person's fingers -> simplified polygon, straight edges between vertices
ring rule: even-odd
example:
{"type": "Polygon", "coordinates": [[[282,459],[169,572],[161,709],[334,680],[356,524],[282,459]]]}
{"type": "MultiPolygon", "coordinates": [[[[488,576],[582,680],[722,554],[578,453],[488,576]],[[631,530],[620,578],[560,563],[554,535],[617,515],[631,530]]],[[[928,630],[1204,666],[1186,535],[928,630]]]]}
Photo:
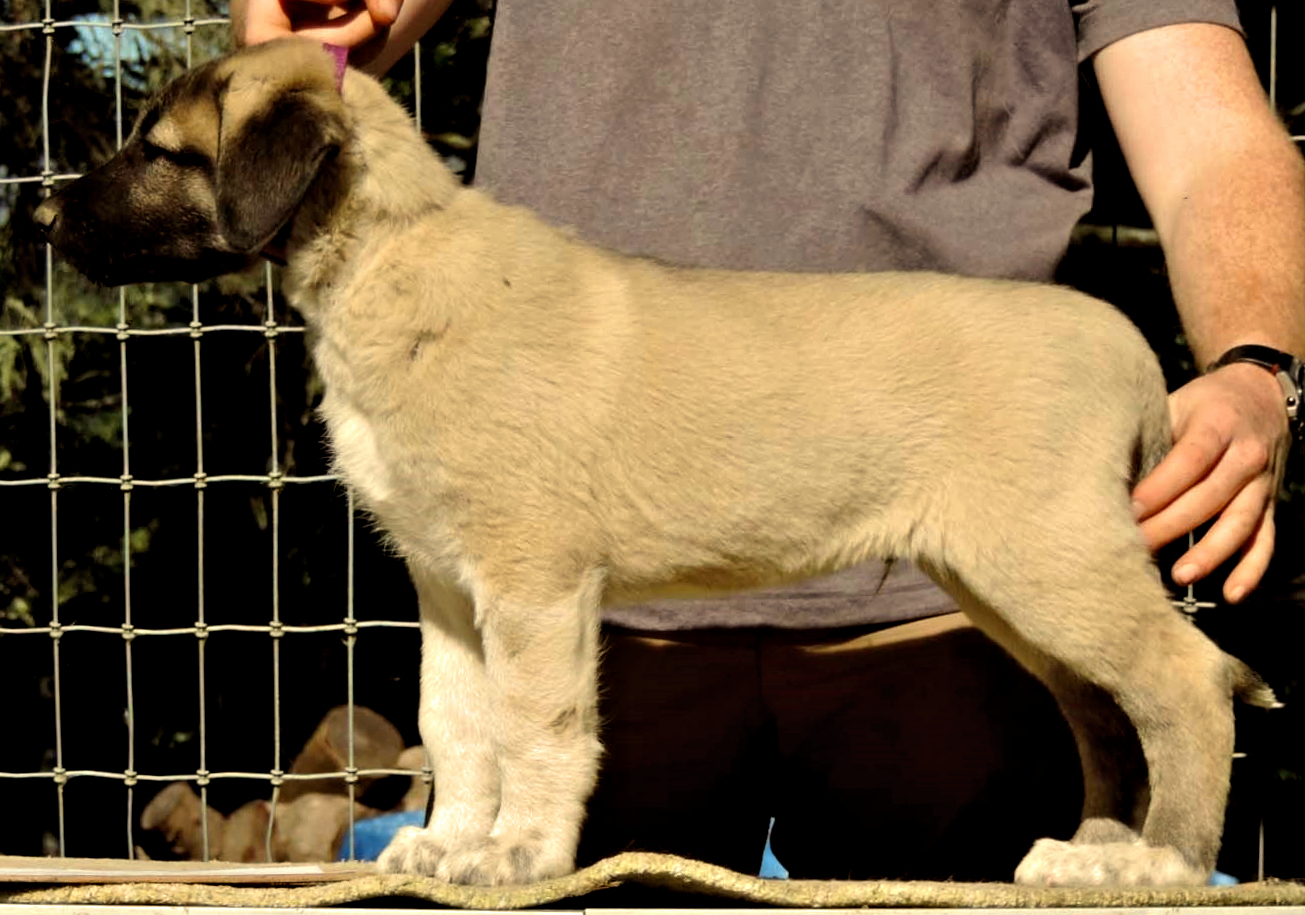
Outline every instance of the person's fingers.
{"type": "Polygon", "coordinates": [[[398,16],[403,0],[365,0],[367,10],[378,29],[392,24],[398,16]]]}
{"type": "Polygon", "coordinates": [[[381,34],[397,12],[399,0],[281,0],[245,0],[241,17],[235,20],[238,43],[251,45],[293,35],[349,48],[365,45],[381,34]]]}
{"type": "Polygon", "coordinates": [[[1214,515],[1224,503],[1214,504],[1212,489],[1193,494],[1193,488],[1208,477],[1219,466],[1228,446],[1228,440],[1215,429],[1204,427],[1179,439],[1166,457],[1142,480],[1138,482],[1132,493],[1134,515],[1140,522],[1149,547],[1154,550],[1184,535],[1214,515]]]}
{"type": "Polygon", "coordinates": [[[1273,505],[1271,504],[1264,512],[1260,524],[1244,552],[1242,559],[1226,579],[1224,587],[1224,597],[1230,603],[1238,603],[1262,581],[1274,553],[1276,532],[1273,505]]]}
{"type": "Polygon", "coordinates": [[[1240,489],[1222,510],[1214,524],[1174,563],[1172,575],[1178,585],[1187,585],[1206,577],[1241,552],[1242,558],[1226,590],[1239,586],[1248,591],[1258,583],[1272,554],[1273,542],[1272,522],[1265,528],[1265,517],[1271,518],[1274,504],[1269,483],[1261,478],[1240,489]]]}

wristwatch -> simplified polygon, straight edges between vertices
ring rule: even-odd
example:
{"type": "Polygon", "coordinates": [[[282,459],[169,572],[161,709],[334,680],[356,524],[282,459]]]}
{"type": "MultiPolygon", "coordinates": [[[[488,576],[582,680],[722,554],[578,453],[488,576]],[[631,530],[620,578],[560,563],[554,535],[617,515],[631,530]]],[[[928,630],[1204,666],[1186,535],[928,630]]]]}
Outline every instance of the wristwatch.
{"type": "Polygon", "coordinates": [[[1305,394],[1305,366],[1300,359],[1287,353],[1263,345],[1242,345],[1231,348],[1205,370],[1209,372],[1233,363],[1248,363],[1260,366],[1274,374],[1283,391],[1290,432],[1296,441],[1305,441],[1305,411],[1301,410],[1302,398],[1305,394]]]}

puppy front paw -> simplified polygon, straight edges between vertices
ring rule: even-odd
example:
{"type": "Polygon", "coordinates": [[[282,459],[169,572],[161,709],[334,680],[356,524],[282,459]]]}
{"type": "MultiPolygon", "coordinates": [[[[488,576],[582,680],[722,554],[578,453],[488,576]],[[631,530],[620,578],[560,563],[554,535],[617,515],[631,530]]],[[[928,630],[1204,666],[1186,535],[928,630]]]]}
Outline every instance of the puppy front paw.
{"type": "Polygon", "coordinates": [[[378,859],[378,866],[383,872],[435,876],[439,865],[447,853],[445,841],[431,830],[415,826],[405,826],[400,828],[378,859]]]}
{"type": "Polygon", "coordinates": [[[1171,886],[1202,885],[1208,880],[1208,873],[1192,864],[1175,848],[1150,846],[1141,841],[1087,844],[1040,838],[1016,869],[1015,883],[1034,886],[1171,886]]]}
{"type": "Polygon", "coordinates": [[[480,839],[462,848],[450,847],[435,831],[405,826],[396,835],[379,859],[379,866],[385,872],[424,875],[449,883],[490,886],[527,884],[564,875],[574,870],[573,854],[559,850],[538,831],[510,838],[501,836],[480,839]]]}
{"type": "Polygon", "coordinates": [[[528,884],[564,875],[574,870],[573,854],[558,851],[540,832],[533,831],[513,837],[501,836],[489,837],[470,847],[452,852],[441,861],[437,870],[437,876],[453,883],[491,886],[528,884]]]}

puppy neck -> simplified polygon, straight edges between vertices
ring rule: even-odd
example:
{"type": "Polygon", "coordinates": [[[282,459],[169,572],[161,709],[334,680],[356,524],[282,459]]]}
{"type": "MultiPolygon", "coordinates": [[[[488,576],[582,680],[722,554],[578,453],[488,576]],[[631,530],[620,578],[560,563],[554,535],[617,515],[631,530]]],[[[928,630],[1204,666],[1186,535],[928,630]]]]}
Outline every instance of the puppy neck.
{"type": "Polygon", "coordinates": [[[401,225],[448,206],[464,188],[459,180],[426,143],[408,113],[373,78],[352,69],[345,73],[341,94],[348,126],[348,140],[337,156],[325,164],[293,219],[286,246],[287,280],[307,298],[313,298],[312,289],[341,283],[346,264],[353,262],[359,248],[366,245],[374,227],[401,225]]]}
{"type": "Polygon", "coordinates": [[[352,142],[345,154],[354,161],[359,182],[352,192],[353,198],[378,219],[402,219],[445,208],[462,188],[461,183],[427,144],[407,111],[389,95],[376,80],[355,70],[346,72],[341,93],[352,131],[352,142]]]}

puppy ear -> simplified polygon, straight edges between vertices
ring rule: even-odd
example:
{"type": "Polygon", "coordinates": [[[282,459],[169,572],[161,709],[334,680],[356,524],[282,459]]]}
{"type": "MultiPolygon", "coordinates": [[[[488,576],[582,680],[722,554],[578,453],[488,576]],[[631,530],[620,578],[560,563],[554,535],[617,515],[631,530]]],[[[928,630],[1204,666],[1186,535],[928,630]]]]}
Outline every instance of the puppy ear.
{"type": "MultiPolygon", "coordinates": [[[[326,96],[320,87],[300,85],[283,89],[245,117],[237,116],[229,130],[226,123],[230,108],[244,105],[224,106],[224,123],[220,132],[216,179],[218,228],[232,249],[245,253],[254,253],[263,247],[292,215],[326,161],[339,151],[345,132],[339,99],[326,96]]],[[[238,91],[233,84],[227,94],[238,91]]]]}

